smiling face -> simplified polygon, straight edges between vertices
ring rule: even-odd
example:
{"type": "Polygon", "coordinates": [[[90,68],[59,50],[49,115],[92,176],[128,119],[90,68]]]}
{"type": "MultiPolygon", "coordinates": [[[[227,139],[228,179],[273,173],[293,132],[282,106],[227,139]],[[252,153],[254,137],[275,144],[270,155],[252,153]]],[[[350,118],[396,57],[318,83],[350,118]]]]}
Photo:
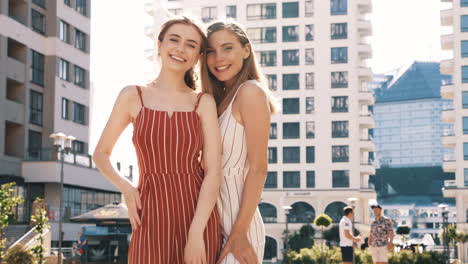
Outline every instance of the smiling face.
{"type": "Polygon", "coordinates": [[[202,42],[202,37],[195,27],[180,23],[179,24],[175,24],[169,27],[162,37],[158,42],[158,49],[163,67],[178,72],[186,72],[192,68],[199,60],[202,42]]]}
{"type": "Polygon", "coordinates": [[[211,34],[208,40],[207,57],[206,59],[209,70],[219,81],[226,82],[231,82],[234,78],[242,69],[244,60],[250,56],[250,47],[248,43],[243,47],[237,36],[233,33],[227,30],[220,30],[211,34]]]}

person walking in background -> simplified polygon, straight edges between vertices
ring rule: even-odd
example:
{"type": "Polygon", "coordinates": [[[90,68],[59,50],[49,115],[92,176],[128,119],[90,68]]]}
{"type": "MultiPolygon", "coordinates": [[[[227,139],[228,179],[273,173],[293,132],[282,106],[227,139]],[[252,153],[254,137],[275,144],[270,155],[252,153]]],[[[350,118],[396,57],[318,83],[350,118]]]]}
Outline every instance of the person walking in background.
{"type": "Polygon", "coordinates": [[[369,249],[371,253],[373,260],[375,264],[381,264],[388,263],[388,251],[393,249],[393,244],[394,232],[392,228],[393,224],[391,220],[382,214],[382,208],[379,204],[375,204],[371,206],[374,213],[375,219],[371,226],[371,230],[369,238],[369,249]]]}
{"type": "Polygon", "coordinates": [[[354,236],[353,231],[354,227],[353,226],[352,220],[354,217],[354,212],[352,207],[348,206],[343,209],[343,216],[339,224],[340,245],[341,251],[343,264],[353,264],[354,252],[353,247],[355,242],[359,242],[362,238],[359,236],[354,236]]]}
{"type": "Polygon", "coordinates": [[[76,235],[78,236],[77,249],[76,249],[79,253],[81,264],[85,264],[87,263],[88,249],[88,241],[86,237],[83,233],[80,232],[76,235]]]}

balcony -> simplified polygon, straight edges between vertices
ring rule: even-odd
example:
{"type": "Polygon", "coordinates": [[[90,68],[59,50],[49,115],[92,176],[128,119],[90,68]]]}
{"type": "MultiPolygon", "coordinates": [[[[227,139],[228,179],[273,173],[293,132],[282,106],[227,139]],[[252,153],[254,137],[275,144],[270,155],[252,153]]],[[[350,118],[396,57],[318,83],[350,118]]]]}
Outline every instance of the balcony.
{"type": "Polygon", "coordinates": [[[446,34],[441,36],[441,45],[442,49],[447,50],[453,50],[454,46],[454,38],[453,34],[446,34]]]}
{"type": "Polygon", "coordinates": [[[361,161],[360,168],[360,173],[364,175],[375,175],[376,171],[375,166],[371,163],[362,163],[361,161]]]}
{"type": "Polygon", "coordinates": [[[455,121],[455,110],[452,108],[446,108],[448,109],[443,109],[442,114],[442,121],[446,123],[454,123],[455,121]]]}
{"type": "Polygon", "coordinates": [[[8,57],[7,60],[7,77],[18,82],[23,83],[25,82],[25,68],[26,70],[25,64],[20,61],[17,60],[10,57],[8,57]]]}
{"type": "Polygon", "coordinates": [[[372,12],[372,1],[370,0],[357,0],[358,6],[358,8],[361,14],[364,14],[372,12]]]}
{"type": "Polygon", "coordinates": [[[364,60],[365,59],[370,59],[372,56],[372,50],[370,45],[369,44],[361,43],[359,44],[358,45],[358,52],[360,59],[364,60]]]}
{"type": "Polygon", "coordinates": [[[456,144],[456,137],[454,132],[453,129],[445,129],[444,131],[443,129],[443,134],[442,141],[443,147],[448,148],[454,148],[456,144]]]}
{"type": "Polygon", "coordinates": [[[360,144],[359,142],[360,149],[366,151],[371,152],[375,152],[376,147],[373,141],[368,139],[360,139],[360,144]]]}
{"type": "Polygon", "coordinates": [[[152,39],[154,38],[154,26],[146,26],[144,30],[145,35],[148,37],[152,39]]]}
{"type": "Polygon", "coordinates": [[[442,26],[452,26],[453,24],[453,9],[445,9],[440,11],[441,21],[442,26]]]}
{"type": "Polygon", "coordinates": [[[359,80],[362,81],[371,81],[373,77],[373,74],[370,68],[368,67],[358,67],[358,72],[359,80]]]}
{"type": "Polygon", "coordinates": [[[451,172],[455,173],[456,171],[456,161],[454,157],[444,157],[443,163],[442,167],[444,172],[451,172]]]}
{"type": "Polygon", "coordinates": [[[358,31],[361,37],[365,37],[373,35],[372,34],[372,25],[370,21],[369,20],[360,19],[357,23],[358,27],[358,31]]]}
{"type": "Polygon", "coordinates": [[[457,188],[457,185],[456,180],[445,180],[444,183],[444,188],[450,188],[454,189],[452,188],[457,188]]]}
{"type": "Polygon", "coordinates": [[[155,15],[154,14],[155,9],[154,7],[154,3],[152,2],[147,2],[146,4],[145,2],[144,8],[145,12],[151,16],[155,15]]]}
{"type": "Polygon", "coordinates": [[[144,51],[146,59],[150,60],[151,61],[155,60],[154,59],[154,51],[155,53],[154,49],[147,49],[144,51]]]}
{"type": "Polygon", "coordinates": [[[374,128],[375,126],[375,122],[372,116],[370,115],[360,115],[359,118],[359,123],[360,127],[365,128],[374,128]]]}
{"type": "Polygon", "coordinates": [[[358,98],[360,103],[368,105],[373,105],[375,102],[375,100],[373,95],[370,91],[366,91],[361,90],[359,93],[358,98]]]}
{"type": "Polygon", "coordinates": [[[453,83],[446,83],[448,84],[443,84],[441,87],[441,97],[444,99],[453,99],[454,97],[454,91],[455,87],[454,87],[453,83]]]}
{"type": "Polygon", "coordinates": [[[453,75],[454,71],[454,63],[453,59],[448,59],[446,60],[441,60],[440,65],[440,70],[441,74],[453,75]]]}

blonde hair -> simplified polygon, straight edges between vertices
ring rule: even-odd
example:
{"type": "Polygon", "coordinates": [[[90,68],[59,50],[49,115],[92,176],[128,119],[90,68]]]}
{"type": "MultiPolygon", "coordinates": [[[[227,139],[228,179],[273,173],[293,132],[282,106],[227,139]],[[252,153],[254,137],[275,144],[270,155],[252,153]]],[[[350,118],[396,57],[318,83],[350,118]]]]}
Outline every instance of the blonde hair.
{"type": "MultiPolygon", "coordinates": [[[[203,57],[203,62],[201,68],[201,78],[203,91],[212,94],[215,99],[219,116],[221,114],[232,100],[236,92],[240,85],[249,80],[255,80],[261,82],[263,87],[268,87],[266,83],[265,78],[261,72],[255,58],[252,46],[245,32],[240,25],[233,21],[229,21],[227,22],[217,22],[210,25],[207,30],[207,35],[208,39],[213,33],[223,30],[226,30],[236,35],[236,36],[243,48],[248,44],[250,47],[250,55],[243,61],[243,65],[239,73],[235,76],[236,80],[233,85],[233,87],[229,87],[229,89],[225,89],[225,86],[223,82],[218,80],[210,71],[207,65],[207,53],[203,57]]],[[[264,89],[267,95],[270,107],[270,111],[275,114],[278,110],[278,106],[274,98],[269,89],[264,89]]]]}

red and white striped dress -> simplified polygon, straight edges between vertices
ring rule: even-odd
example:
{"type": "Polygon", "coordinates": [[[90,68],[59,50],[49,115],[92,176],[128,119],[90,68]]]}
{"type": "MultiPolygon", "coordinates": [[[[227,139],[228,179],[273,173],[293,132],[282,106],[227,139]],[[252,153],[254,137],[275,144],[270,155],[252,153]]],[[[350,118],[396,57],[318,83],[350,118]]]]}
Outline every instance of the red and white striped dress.
{"type": "MultiPolygon", "coordinates": [[[[134,123],[133,142],[136,150],[140,175],[138,186],[142,203],[142,208],[140,212],[141,224],[132,234],[128,259],[128,264],[183,264],[184,251],[190,226],[195,212],[198,198],[204,174],[199,161],[199,157],[204,143],[200,119],[196,111],[202,93],[199,94],[193,111],[175,111],[170,117],[168,112],[148,108],[144,106],[141,90],[138,85],[137,88],[142,107],[134,123]]],[[[220,252],[221,242],[221,228],[218,214],[215,207],[206,227],[204,237],[208,263],[215,263],[220,252]]]]}

